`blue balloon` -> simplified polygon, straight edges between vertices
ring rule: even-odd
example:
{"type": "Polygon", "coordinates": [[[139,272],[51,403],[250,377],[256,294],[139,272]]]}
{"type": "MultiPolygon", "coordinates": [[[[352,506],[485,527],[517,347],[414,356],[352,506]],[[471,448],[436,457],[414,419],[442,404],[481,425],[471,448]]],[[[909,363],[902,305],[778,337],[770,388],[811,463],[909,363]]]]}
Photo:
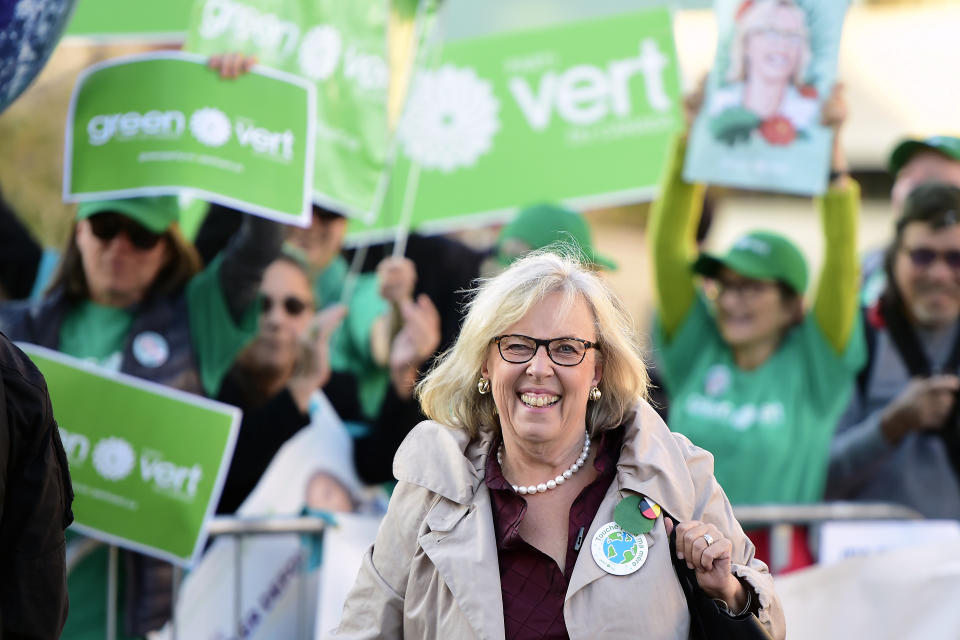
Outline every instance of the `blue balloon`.
{"type": "Polygon", "coordinates": [[[42,69],[59,40],[71,15],[76,0],[3,0],[0,4],[0,113],[22,93],[42,69]]]}

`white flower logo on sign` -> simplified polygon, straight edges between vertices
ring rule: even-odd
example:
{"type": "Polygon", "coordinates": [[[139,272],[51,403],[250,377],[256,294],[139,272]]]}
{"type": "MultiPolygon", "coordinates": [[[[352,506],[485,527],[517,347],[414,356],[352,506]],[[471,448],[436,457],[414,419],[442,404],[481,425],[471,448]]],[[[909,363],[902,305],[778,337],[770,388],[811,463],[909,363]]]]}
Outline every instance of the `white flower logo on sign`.
{"type": "Polygon", "coordinates": [[[490,151],[495,134],[499,131],[501,124],[498,116],[500,105],[493,92],[491,83],[477,75],[473,69],[453,66],[448,64],[434,70],[420,72],[416,78],[399,133],[404,149],[408,156],[424,168],[440,170],[448,174],[459,168],[473,166],[481,156],[490,151]]]}
{"type": "Polygon", "coordinates": [[[135,453],[131,445],[123,439],[115,437],[109,437],[99,441],[94,448],[92,459],[96,472],[105,479],[112,481],[118,481],[128,476],[133,469],[135,462],[135,453]]]}
{"type": "Polygon", "coordinates": [[[229,118],[220,110],[212,107],[206,107],[193,112],[189,124],[192,135],[202,144],[209,147],[219,147],[223,145],[229,140],[231,132],[231,126],[229,118]]]}
{"type": "Polygon", "coordinates": [[[298,60],[300,68],[304,75],[316,81],[325,80],[331,76],[336,69],[339,62],[343,43],[342,38],[337,29],[329,25],[323,25],[312,28],[304,35],[299,49],[298,60]]]}

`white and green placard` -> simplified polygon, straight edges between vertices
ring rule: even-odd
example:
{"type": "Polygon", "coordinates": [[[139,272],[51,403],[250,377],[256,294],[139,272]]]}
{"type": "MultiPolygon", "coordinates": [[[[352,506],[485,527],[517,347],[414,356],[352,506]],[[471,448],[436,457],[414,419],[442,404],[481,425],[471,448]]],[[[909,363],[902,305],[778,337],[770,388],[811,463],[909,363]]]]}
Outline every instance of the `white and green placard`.
{"type": "Polygon", "coordinates": [[[821,124],[821,110],[835,83],[842,26],[849,0],[716,0],[715,7],[719,36],[715,62],[708,79],[704,103],[691,131],[684,171],[686,180],[750,189],[808,195],[824,193],[827,186],[833,131],[821,124]]]}
{"type": "Polygon", "coordinates": [[[651,199],[664,165],[669,140],[682,122],[679,73],[669,10],[663,7],[443,43],[437,60],[428,60],[415,76],[397,133],[399,150],[385,206],[375,225],[364,229],[354,225],[356,236],[380,234],[397,226],[439,231],[509,216],[519,207],[542,200],[562,201],[573,207],[603,206],[651,199]]]}
{"type": "Polygon", "coordinates": [[[178,52],[161,52],[114,59],[90,67],[78,78],[70,103],[65,139],[64,200],[75,201],[185,193],[193,196],[289,224],[309,225],[313,171],[315,87],[296,76],[260,66],[237,79],[225,80],[206,66],[206,57],[178,52]]]}
{"type": "Polygon", "coordinates": [[[120,373],[109,372],[89,363],[35,345],[19,344],[44,375],[68,460],[75,496],[73,507],[76,530],[97,539],[189,567],[201,554],[207,537],[204,526],[218,502],[236,440],[241,413],[240,409],[120,373]]]}
{"type": "Polygon", "coordinates": [[[196,0],[184,49],[204,54],[239,52],[255,55],[260,63],[300,76],[316,86],[318,98],[316,109],[316,158],[313,182],[314,200],[319,204],[351,216],[369,217],[381,199],[388,137],[387,92],[389,77],[387,46],[388,0],[196,0]]]}

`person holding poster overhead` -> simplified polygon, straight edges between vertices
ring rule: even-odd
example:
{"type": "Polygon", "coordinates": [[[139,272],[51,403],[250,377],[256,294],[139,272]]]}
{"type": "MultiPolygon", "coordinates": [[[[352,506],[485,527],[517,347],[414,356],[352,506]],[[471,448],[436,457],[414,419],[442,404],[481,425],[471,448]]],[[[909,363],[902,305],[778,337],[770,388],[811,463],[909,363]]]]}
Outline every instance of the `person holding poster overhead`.
{"type": "MultiPolygon", "coordinates": [[[[654,269],[658,313],[654,339],[670,404],[671,427],[715,455],[717,477],[733,504],[806,503],[822,500],[831,437],[865,355],[857,310],[858,276],[856,246],[859,188],[847,175],[838,133],[846,111],[841,92],[836,90],[823,111],[824,122],[835,128],[834,175],[828,193],[818,200],[826,246],[822,275],[810,311],[803,306],[808,280],[806,261],[797,247],[784,236],[770,231],[755,231],[742,237],[723,255],[695,254],[693,237],[705,187],[685,182],[680,172],[685,152],[685,137],[678,140],[660,199],[652,210],[649,235],[654,269]],[[704,289],[697,288],[696,276],[705,278],[704,289]]],[[[757,537],[759,555],[763,557],[765,540],[757,537]]]]}
{"type": "Polygon", "coordinates": [[[742,624],[770,639],[785,637],[783,613],[766,566],[753,557],[753,546],[744,535],[719,484],[713,479],[711,455],[668,429],[645,400],[648,380],[630,319],[622,303],[595,272],[567,246],[530,253],[476,289],[457,340],[416,387],[427,420],[413,429],[397,453],[393,469],[399,481],[374,545],[366,552],[335,636],[339,638],[627,638],[691,639],[694,623],[676,570],[682,573],[702,596],[712,598],[716,628],[742,624]]]}
{"type": "MultiPolygon", "coordinates": [[[[173,196],[83,202],[78,207],[76,224],[49,292],[37,304],[11,303],[0,307],[0,328],[13,339],[55,349],[105,367],[200,395],[215,396],[223,378],[241,348],[256,333],[258,289],[263,272],[279,251],[283,233],[279,223],[247,216],[242,227],[222,254],[201,272],[194,248],[182,237],[177,224],[179,205],[173,196]]],[[[160,626],[170,614],[170,564],[130,552],[125,557],[130,589],[121,599],[121,611],[126,606],[125,630],[135,637],[160,626]]],[[[64,638],[102,637],[105,618],[105,553],[91,558],[70,575],[71,597],[75,604],[64,638]]]]}

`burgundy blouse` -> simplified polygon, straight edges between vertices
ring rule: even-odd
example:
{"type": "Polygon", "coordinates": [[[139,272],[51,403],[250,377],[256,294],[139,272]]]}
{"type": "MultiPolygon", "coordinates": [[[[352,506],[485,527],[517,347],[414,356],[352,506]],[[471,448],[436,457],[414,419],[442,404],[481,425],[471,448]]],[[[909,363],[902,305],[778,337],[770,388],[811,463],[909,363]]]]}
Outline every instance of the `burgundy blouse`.
{"type": "Polygon", "coordinates": [[[584,546],[589,554],[590,541],[584,538],[615,475],[617,462],[622,444],[623,430],[619,428],[601,434],[594,465],[599,474],[593,482],[582,490],[570,508],[565,565],[562,572],[554,560],[522,539],[518,531],[527,509],[526,498],[515,493],[503,476],[494,454],[487,457],[485,483],[490,491],[498,551],[506,640],[568,639],[563,612],[564,599],[578,554],[584,546]]]}

